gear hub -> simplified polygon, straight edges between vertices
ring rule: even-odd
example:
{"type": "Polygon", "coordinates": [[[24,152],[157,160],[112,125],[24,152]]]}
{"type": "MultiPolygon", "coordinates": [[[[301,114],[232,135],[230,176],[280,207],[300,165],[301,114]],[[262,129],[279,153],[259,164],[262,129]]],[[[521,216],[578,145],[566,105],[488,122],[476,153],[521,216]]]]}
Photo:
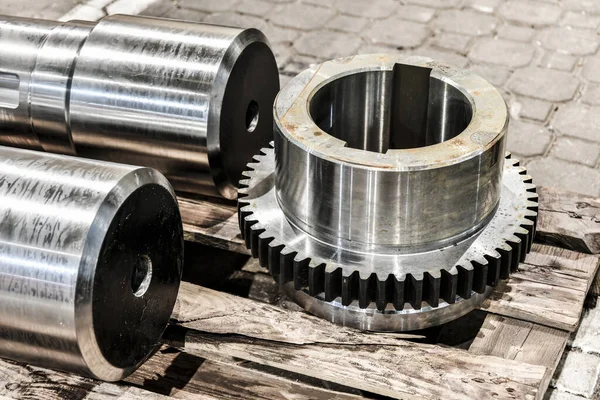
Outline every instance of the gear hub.
{"type": "Polygon", "coordinates": [[[251,163],[241,183],[239,206],[240,226],[248,247],[294,300],[310,312],[340,324],[368,330],[399,331],[420,329],[444,323],[467,313],[487,298],[500,279],[506,279],[530,249],[537,215],[537,196],[530,177],[517,161],[504,154],[508,117],[507,107],[498,91],[480,76],[429,59],[378,54],[357,56],[329,61],[302,72],[281,90],[274,105],[275,131],[274,148],[268,148],[251,163]]]}

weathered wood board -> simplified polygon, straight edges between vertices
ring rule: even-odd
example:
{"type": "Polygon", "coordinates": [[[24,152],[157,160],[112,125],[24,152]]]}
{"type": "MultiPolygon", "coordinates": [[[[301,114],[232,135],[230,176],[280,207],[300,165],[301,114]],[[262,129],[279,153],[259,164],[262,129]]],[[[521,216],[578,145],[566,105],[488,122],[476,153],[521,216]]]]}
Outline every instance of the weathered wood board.
{"type": "MultiPolygon", "coordinates": [[[[589,290],[598,266],[599,256],[537,244],[519,269],[481,308],[488,313],[481,327],[476,326],[469,350],[427,343],[421,334],[377,334],[339,327],[307,314],[278,293],[276,283],[253,261],[231,275],[229,284],[249,280],[242,297],[184,282],[162,348],[135,373],[123,382],[105,383],[61,372],[0,360],[0,397],[66,399],[160,399],[168,397],[188,399],[238,398],[277,399],[281,398],[350,399],[378,396],[397,398],[542,398],[565,347],[569,333],[577,327],[586,294],[589,290]]],[[[600,251],[596,246],[600,228],[594,218],[598,200],[541,190],[539,237],[546,242],[591,253],[600,251]],[[581,218],[568,213],[574,208],[583,212],[581,218]]],[[[180,198],[186,240],[248,255],[238,230],[235,204],[180,198]]]]}

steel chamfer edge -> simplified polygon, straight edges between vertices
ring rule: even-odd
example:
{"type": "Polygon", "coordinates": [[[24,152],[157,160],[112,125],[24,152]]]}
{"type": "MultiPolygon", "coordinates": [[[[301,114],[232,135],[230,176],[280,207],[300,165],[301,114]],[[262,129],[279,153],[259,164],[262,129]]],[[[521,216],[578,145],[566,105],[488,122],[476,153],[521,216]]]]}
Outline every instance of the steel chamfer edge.
{"type": "Polygon", "coordinates": [[[378,54],[348,57],[313,66],[293,79],[280,91],[274,107],[275,142],[255,156],[240,182],[238,205],[240,228],[247,246],[293,300],[313,314],[344,326],[376,331],[404,331],[422,329],[454,320],[480,305],[502,279],[507,279],[531,249],[538,212],[536,188],[526,170],[504,150],[508,118],[507,106],[495,88],[476,74],[425,58],[378,54]]]}

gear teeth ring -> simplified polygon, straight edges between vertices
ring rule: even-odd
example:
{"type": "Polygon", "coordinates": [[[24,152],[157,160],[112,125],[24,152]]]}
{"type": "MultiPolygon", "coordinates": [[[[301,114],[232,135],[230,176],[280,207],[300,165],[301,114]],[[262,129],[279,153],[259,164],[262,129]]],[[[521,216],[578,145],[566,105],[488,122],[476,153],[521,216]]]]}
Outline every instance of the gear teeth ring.
{"type": "MultiPolygon", "coordinates": [[[[328,269],[326,263],[315,263],[310,257],[301,255],[280,242],[263,227],[251,209],[251,202],[246,199],[249,188],[254,177],[254,172],[258,164],[254,163],[248,164],[249,170],[242,174],[249,179],[240,180],[238,207],[240,228],[247,247],[251,250],[252,256],[258,258],[261,266],[267,269],[280,285],[292,282],[295,290],[306,290],[311,297],[324,293],[324,301],[333,301],[337,298],[341,298],[341,302],[345,307],[357,300],[359,308],[368,308],[373,302],[379,311],[384,311],[391,303],[396,310],[404,310],[407,304],[414,309],[420,309],[425,301],[430,307],[438,307],[440,300],[452,305],[458,296],[464,299],[470,299],[472,292],[484,293],[488,286],[494,287],[503,279],[507,279],[510,273],[517,270],[519,262],[523,262],[532,245],[537,221],[538,206],[536,188],[525,168],[519,166],[519,162],[507,154],[506,161],[511,167],[517,169],[526,190],[528,203],[526,209],[528,210],[514,235],[509,237],[491,254],[485,254],[481,260],[473,260],[464,265],[457,265],[450,269],[432,270],[420,274],[408,274],[398,277],[393,274],[380,278],[374,273],[363,277],[358,270],[344,276],[341,268],[328,269]]],[[[272,155],[273,147],[262,149],[262,156],[272,155]]]]}

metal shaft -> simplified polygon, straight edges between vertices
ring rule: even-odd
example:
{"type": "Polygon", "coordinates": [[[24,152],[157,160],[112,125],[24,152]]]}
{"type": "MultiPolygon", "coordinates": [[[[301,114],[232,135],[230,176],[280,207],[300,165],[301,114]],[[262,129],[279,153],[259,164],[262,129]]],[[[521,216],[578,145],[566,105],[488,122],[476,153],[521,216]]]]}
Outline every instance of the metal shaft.
{"type": "Polygon", "coordinates": [[[165,177],[153,169],[40,153],[27,150],[0,147],[0,356],[23,362],[81,373],[103,380],[118,380],[134,371],[149,355],[157,345],[172,312],[178,290],[183,264],[183,236],[181,219],[173,191],[165,177]]]}
{"type": "Polygon", "coordinates": [[[272,139],[272,104],[280,86],[276,63],[265,36],[257,29],[241,29],[154,18],[114,15],[97,22],[70,21],[65,23],[0,16],[0,123],[4,128],[0,136],[0,144],[151,167],[163,172],[178,191],[221,196],[231,199],[237,197],[236,186],[245,165],[258,150],[272,139]]]}

